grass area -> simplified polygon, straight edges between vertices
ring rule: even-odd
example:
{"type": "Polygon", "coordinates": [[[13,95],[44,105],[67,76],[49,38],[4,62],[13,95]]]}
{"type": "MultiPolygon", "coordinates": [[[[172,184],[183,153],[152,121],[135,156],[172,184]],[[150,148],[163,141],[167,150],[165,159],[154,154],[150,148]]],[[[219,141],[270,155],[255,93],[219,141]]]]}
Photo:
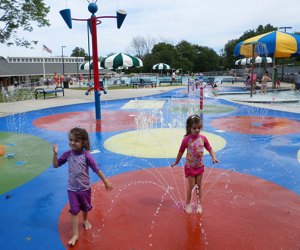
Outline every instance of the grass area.
{"type": "Polygon", "coordinates": [[[0,91],[0,103],[9,102],[15,102],[20,101],[33,99],[35,98],[34,91],[35,90],[29,89],[18,89],[20,90],[10,91],[12,92],[2,93],[0,91]]]}

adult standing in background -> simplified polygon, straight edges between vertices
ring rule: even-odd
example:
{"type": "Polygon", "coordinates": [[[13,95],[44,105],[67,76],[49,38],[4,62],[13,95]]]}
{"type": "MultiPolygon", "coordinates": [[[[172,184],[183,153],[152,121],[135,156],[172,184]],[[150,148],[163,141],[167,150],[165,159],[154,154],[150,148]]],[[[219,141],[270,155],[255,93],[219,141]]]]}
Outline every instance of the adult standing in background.
{"type": "Polygon", "coordinates": [[[172,83],[175,83],[176,81],[176,75],[174,70],[172,73],[172,75],[171,79],[172,83]]]}
{"type": "Polygon", "coordinates": [[[295,81],[294,79],[295,87],[295,91],[300,91],[300,70],[299,72],[295,74],[295,81]]]}
{"type": "Polygon", "coordinates": [[[278,71],[276,67],[274,69],[274,82],[275,88],[280,87],[280,80],[278,78],[278,71]]]}
{"type": "Polygon", "coordinates": [[[56,86],[57,88],[59,85],[59,77],[56,72],[53,78],[53,82],[56,86]]]}
{"type": "Polygon", "coordinates": [[[60,86],[63,87],[64,80],[64,76],[63,73],[60,77],[60,86]]]}

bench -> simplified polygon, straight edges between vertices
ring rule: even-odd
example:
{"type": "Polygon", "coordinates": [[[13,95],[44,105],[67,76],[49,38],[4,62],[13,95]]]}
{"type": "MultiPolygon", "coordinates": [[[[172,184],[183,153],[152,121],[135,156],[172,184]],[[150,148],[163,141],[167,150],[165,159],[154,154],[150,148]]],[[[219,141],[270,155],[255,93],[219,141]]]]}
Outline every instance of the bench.
{"type": "Polygon", "coordinates": [[[38,99],[38,95],[41,94],[45,95],[44,96],[44,99],[46,99],[46,95],[49,94],[55,94],[56,98],[57,97],[57,93],[60,93],[60,91],[63,95],[64,97],[64,88],[60,87],[56,87],[55,89],[49,89],[39,88],[35,89],[35,99],[38,99]]]}
{"type": "Polygon", "coordinates": [[[181,79],[176,79],[172,81],[171,80],[171,84],[176,83],[174,84],[178,83],[182,84],[182,79],[180,78],[181,79]]]}
{"type": "Polygon", "coordinates": [[[132,78],[130,81],[130,86],[133,86],[134,89],[135,85],[137,85],[140,83],[140,79],[136,78],[132,78]]]}
{"type": "Polygon", "coordinates": [[[171,84],[171,86],[174,82],[174,84],[178,83],[182,84],[182,78],[177,78],[174,80],[173,80],[170,78],[161,78],[163,79],[159,79],[159,85],[161,85],[163,83],[171,84]]]}
{"type": "Polygon", "coordinates": [[[134,89],[135,88],[142,87],[151,86],[153,89],[153,87],[157,87],[157,86],[156,82],[151,80],[152,79],[146,78],[142,78],[138,80],[137,79],[133,81],[131,81],[131,83],[134,89]]]}
{"type": "Polygon", "coordinates": [[[224,81],[224,83],[234,83],[235,82],[235,78],[233,77],[225,77],[221,79],[221,85],[224,81]]]}

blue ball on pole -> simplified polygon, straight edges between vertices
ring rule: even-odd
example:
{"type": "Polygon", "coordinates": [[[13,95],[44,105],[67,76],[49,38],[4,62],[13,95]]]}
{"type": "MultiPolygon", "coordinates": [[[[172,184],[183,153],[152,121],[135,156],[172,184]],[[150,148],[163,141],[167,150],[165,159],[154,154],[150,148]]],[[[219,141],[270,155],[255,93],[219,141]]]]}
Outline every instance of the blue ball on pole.
{"type": "Polygon", "coordinates": [[[98,7],[96,3],[89,3],[88,8],[89,12],[93,14],[94,14],[98,11],[98,7]]]}

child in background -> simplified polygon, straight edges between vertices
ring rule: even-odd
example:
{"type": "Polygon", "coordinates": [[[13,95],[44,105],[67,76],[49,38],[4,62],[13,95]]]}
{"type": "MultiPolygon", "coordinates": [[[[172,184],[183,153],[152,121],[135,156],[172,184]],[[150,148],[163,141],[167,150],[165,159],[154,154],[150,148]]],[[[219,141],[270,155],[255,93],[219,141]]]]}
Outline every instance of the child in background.
{"type": "Polygon", "coordinates": [[[269,73],[266,71],[264,74],[264,75],[261,80],[261,92],[264,94],[266,94],[267,90],[267,83],[273,80],[269,77],[269,73]]]}
{"type": "Polygon", "coordinates": [[[184,167],[185,175],[187,179],[186,202],[185,210],[188,214],[192,212],[192,207],[190,203],[192,195],[192,191],[196,184],[197,198],[197,206],[196,213],[202,213],[201,198],[201,187],[202,175],[204,171],[203,158],[204,152],[204,148],[209,152],[212,158],[213,163],[217,163],[219,162],[217,158],[206,137],[200,133],[203,126],[203,122],[199,115],[194,115],[187,118],[186,124],[186,134],[182,141],[176,160],[171,166],[172,167],[178,164],[182,157],[186,148],[187,150],[186,162],[184,167]]]}
{"type": "Polygon", "coordinates": [[[86,230],[92,229],[92,226],[88,220],[88,212],[92,209],[91,200],[91,193],[89,173],[89,168],[91,168],[101,179],[104,183],[107,190],[111,191],[113,188],[111,184],[100,169],[89,151],[90,149],[90,145],[89,136],[86,130],[81,128],[73,128],[69,133],[69,143],[70,149],[62,154],[59,158],[57,157],[58,151],[58,146],[53,144],[53,165],[55,168],[59,167],[68,161],[69,166],[68,191],[68,196],[69,200],[72,226],[73,232],[73,237],[68,241],[69,245],[74,246],[78,238],[78,215],[80,211],[82,211],[83,217],[83,224],[86,230]]]}

